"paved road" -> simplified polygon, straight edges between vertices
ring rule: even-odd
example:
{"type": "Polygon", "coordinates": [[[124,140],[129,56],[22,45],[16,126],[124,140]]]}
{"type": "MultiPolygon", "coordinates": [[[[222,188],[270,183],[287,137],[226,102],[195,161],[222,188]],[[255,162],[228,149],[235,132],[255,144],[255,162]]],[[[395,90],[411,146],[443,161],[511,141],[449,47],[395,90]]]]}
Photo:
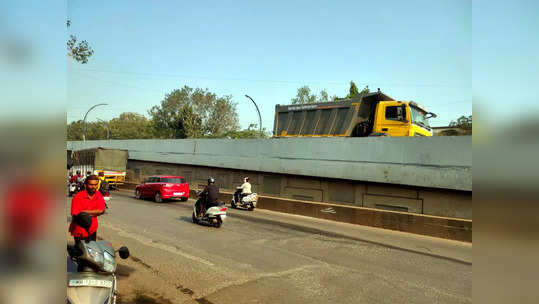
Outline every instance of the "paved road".
{"type": "MultiPolygon", "coordinates": [[[[471,303],[472,277],[472,266],[461,258],[442,258],[431,252],[454,252],[451,248],[471,256],[471,246],[436,239],[429,247],[416,250],[400,249],[395,244],[414,243],[413,236],[384,231],[385,237],[379,242],[367,242],[342,235],[321,233],[317,229],[296,227],[293,218],[285,224],[280,214],[259,210],[252,212],[237,210],[230,212],[227,222],[219,229],[197,225],[191,223],[192,201],[159,203],[134,199],[130,192],[114,192],[107,214],[101,217],[98,236],[111,241],[115,246],[128,245],[133,257],[122,262],[119,268],[121,303],[201,303],[206,304],[247,303],[471,303]]],[[[302,222],[308,221],[324,230],[347,229],[353,232],[354,227],[332,222],[303,218],[302,222]]],[[[423,240],[418,236],[418,245],[423,240]]]]}

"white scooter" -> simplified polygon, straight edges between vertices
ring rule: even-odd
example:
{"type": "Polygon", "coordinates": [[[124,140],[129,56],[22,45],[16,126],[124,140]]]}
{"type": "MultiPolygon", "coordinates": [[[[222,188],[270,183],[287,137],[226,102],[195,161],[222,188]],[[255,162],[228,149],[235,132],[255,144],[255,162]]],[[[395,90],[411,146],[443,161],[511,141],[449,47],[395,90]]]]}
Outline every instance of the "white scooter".
{"type": "MultiPolygon", "coordinates": [[[[117,296],[117,282],[115,273],[117,265],[115,257],[115,251],[109,242],[105,241],[95,241],[83,240],[73,246],[68,245],[67,249],[73,268],[70,272],[68,264],[67,283],[67,303],[76,304],[115,304],[117,296]]],[[[84,213],[77,216],[79,219],[74,219],[79,226],[89,228],[91,224],[91,217],[84,213]]],[[[128,248],[124,246],[117,251],[122,259],[126,259],[130,256],[128,248]]]]}
{"type": "Polygon", "coordinates": [[[232,197],[231,203],[231,207],[234,208],[241,208],[246,209],[250,211],[254,210],[257,204],[258,198],[257,193],[252,193],[245,196],[238,202],[236,201],[236,197],[241,197],[241,189],[240,189],[236,191],[236,192],[232,197]]]}
{"type": "Polygon", "coordinates": [[[199,206],[205,199],[205,197],[200,195],[201,191],[198,191],[197,194],[199,197],[195,203],[193,207],[193,211],[192,218],[193,222],[197,224],[204,224],[212,226],[219,228],[226,219],[227,217],[227,206],[223,203],[219,203],[219,205],[211,207],[206,210],[205,211],[203,216],[200,216],[198,210],[199,210],[199,206]]]}
{"type": "Polygon", "coordinates": [[[77,184],[73,182],[69,182],[68,185],[69,191],[69,195],[70,197],[74,195],[76,193],[77,189],[77,184]]]}

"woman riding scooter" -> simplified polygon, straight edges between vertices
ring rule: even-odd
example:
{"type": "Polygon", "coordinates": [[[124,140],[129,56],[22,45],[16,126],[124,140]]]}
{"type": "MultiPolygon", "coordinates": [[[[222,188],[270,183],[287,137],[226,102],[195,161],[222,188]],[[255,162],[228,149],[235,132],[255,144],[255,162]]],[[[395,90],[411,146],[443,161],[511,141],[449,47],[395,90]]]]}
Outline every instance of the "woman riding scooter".
{"type": "Polygon", "coordinates": [[[251,194],[252,193],[251,189],[251,185],[249,182],[249,177],[246,177],[242,180],[244,181],[242,185],[241,186],[236,188],[237,189],[234,194],[235,200],[235,201],[239,203],[243,198],[244,197],[251,194]]]}

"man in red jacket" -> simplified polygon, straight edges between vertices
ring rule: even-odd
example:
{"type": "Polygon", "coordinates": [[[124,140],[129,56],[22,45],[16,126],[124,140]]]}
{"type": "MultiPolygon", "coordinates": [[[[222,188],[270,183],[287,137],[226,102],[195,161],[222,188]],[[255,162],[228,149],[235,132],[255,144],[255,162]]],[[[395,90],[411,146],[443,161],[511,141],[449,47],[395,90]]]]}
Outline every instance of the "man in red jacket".
{"type": "Polygon", "coordinates": [[[92,222],[90,228],[87,230],[79,226],[73,221],[71,223],[69,229],[76,242],[89,237],[89,239],[95,241],[96,239],[96,234],[98,226],[98,222],[97,217],[105,213],[105,201],[101,193],[97,190],[99,182],[99,178],[95,175],[89,175],[85,181],[85,190],[79,192],[73,197],[71,207],[71,215],[75,216],[84,211],[92,217],[92,222]]]}

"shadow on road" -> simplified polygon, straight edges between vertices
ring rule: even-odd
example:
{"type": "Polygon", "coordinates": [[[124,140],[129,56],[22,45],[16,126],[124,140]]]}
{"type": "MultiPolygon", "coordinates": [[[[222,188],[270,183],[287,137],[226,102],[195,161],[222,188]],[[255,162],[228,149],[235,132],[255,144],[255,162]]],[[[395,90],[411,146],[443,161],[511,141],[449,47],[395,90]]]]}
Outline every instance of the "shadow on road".
{"type": "Polygon", "coordinates": [[[158,296],[160,297],[153,297],[139,293],[137,293],[135,297],[132,299],[125,299],[124,301],[123,297],[119,296],[118,299],[117,303],[120,304],[152,304],[156,303],[165,304],[171,304],[173,303],[169,300],[165,298],[158,296]]]}
{"type": "Polygon", "coordinates": [[[180,220],[184,222],[193,223],[192,216],[180,216],[180,220]]]}
{"type": "Polygon", "coordinates": [[[118,264],[116,269],[116,273],[118,277],[129,277],[131,273],[135,271],[136,270],[132,267],[126,265],[120,264],[118,264]]]}

